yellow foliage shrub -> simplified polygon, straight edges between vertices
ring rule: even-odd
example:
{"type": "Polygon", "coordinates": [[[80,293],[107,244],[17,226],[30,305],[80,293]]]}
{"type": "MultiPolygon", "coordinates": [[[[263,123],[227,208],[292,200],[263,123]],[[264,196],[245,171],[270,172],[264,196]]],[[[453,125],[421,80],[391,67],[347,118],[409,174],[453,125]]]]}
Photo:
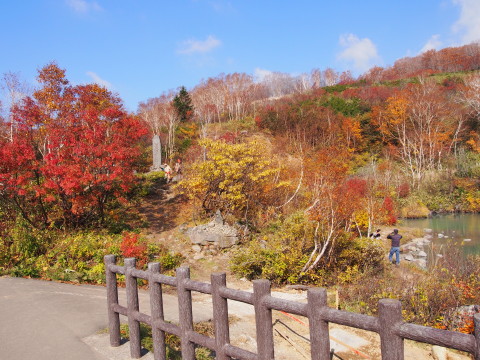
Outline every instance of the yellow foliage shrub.
{"type": "Polygon", "coordinates": [[[274,165],[269,148],[265,142],[260,139],[253,139],[245,143],[231,144],[221,141],[205,139],[199,142],[206,150],[206,159],[195,162],[187,172],[185,179],[180,182],[177,187],[181,192],[191,199],[199,201],[203,209],[209,212],[220,211],[234,214],[239,218],[253,219],[259,210],[275,203],[284,190],[289,187],[289,183],[278,180],[280,168],[274,165]]]}

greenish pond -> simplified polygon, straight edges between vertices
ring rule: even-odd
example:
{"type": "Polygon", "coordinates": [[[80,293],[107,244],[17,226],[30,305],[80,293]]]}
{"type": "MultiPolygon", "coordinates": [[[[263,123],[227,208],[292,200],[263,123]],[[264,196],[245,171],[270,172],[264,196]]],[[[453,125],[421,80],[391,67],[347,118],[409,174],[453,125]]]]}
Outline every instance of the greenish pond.
{"type": "Polygon", "coordinates": [[[434,247],[439,247],[453,240],[457,244],[462,247],[465,254],[476,254],[480,255],[480,214],[450,214],[446,215],[438,215],[423,219],[403,219],[400,226],[423,229],[432,229],[432,243],[434,247]]]}

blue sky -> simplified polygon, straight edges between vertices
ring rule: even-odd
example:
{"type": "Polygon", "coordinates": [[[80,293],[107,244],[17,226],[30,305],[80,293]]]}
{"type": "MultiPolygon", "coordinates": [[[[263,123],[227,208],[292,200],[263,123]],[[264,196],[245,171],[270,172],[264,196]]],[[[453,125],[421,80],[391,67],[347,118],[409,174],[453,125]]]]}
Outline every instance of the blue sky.
{"type": "Polygon", "coordinates": [[[22,79],[34,85],[38,69],[52,61],[66,70],[68,79],[74,84],[96,82],[119,94],[129,111],[136,111],[138,103],[183,85],[190,89],[202,80],[224,73],[243,72],[256,76],[275,71],[296,75],[317,68],[323,70],[329,67],[338,71],[351,70],[354,75],[361,74],[373,65],[390,66],[399,58],[416,55],[426,49],[458,46],[480,40],[480,0],[339,0],[335,1],[309,0],[230,0],[31,0],[5,1],[0,2],[0,74],[7,72],[19,72],[22,79]]]}

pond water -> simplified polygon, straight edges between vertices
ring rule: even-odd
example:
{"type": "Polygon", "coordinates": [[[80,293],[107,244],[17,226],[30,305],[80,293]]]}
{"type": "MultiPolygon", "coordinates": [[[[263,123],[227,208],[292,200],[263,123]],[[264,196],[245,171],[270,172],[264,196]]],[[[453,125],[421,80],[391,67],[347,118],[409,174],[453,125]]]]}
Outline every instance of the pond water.
{"type": "Polygon", "coordinates": [[[432,229],[432,243],[434,247],[439,247],[453,241],[461,246],[465,255],[470,254],[480,255],[480,214],[449,214],[447,215],[437,215],[424,219],[403,219],[400,224],[406,227],[424,229],[432,229]]]}

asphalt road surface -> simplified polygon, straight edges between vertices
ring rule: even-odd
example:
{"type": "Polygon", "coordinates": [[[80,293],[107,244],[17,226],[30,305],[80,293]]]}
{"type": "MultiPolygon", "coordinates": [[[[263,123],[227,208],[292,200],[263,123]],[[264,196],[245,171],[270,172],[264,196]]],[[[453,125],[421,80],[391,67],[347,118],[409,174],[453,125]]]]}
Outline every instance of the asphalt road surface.
{"type": "MultiPolygon", "coordinates": [[[[75,285],[30,279],[4,277],[0,277],[0,360],[53,360],[57,359],[66,360],[105,360],[113,358],[105,355],[104,351],[98,352],[81,339],[90,338],[108,326],[106,295],[106,288],[101,286],[75,285]]],[[[164,308],[166,320],[175,321],[178,317],[178,307],[176,295],[164,295],[164,308]]],[[[194,320],[201,321],[211,318],[211,305],[206,304],[201,308],[194,308],[194,320]]],[[[149,314],[148,292],[140,291],[140,311],[149,314]]],[[[124,289],[119,289],[119,300],[122,305],[126,304],[124,289]]],[[[127,320],[121,315],[122,321],[127,320]]]]}

